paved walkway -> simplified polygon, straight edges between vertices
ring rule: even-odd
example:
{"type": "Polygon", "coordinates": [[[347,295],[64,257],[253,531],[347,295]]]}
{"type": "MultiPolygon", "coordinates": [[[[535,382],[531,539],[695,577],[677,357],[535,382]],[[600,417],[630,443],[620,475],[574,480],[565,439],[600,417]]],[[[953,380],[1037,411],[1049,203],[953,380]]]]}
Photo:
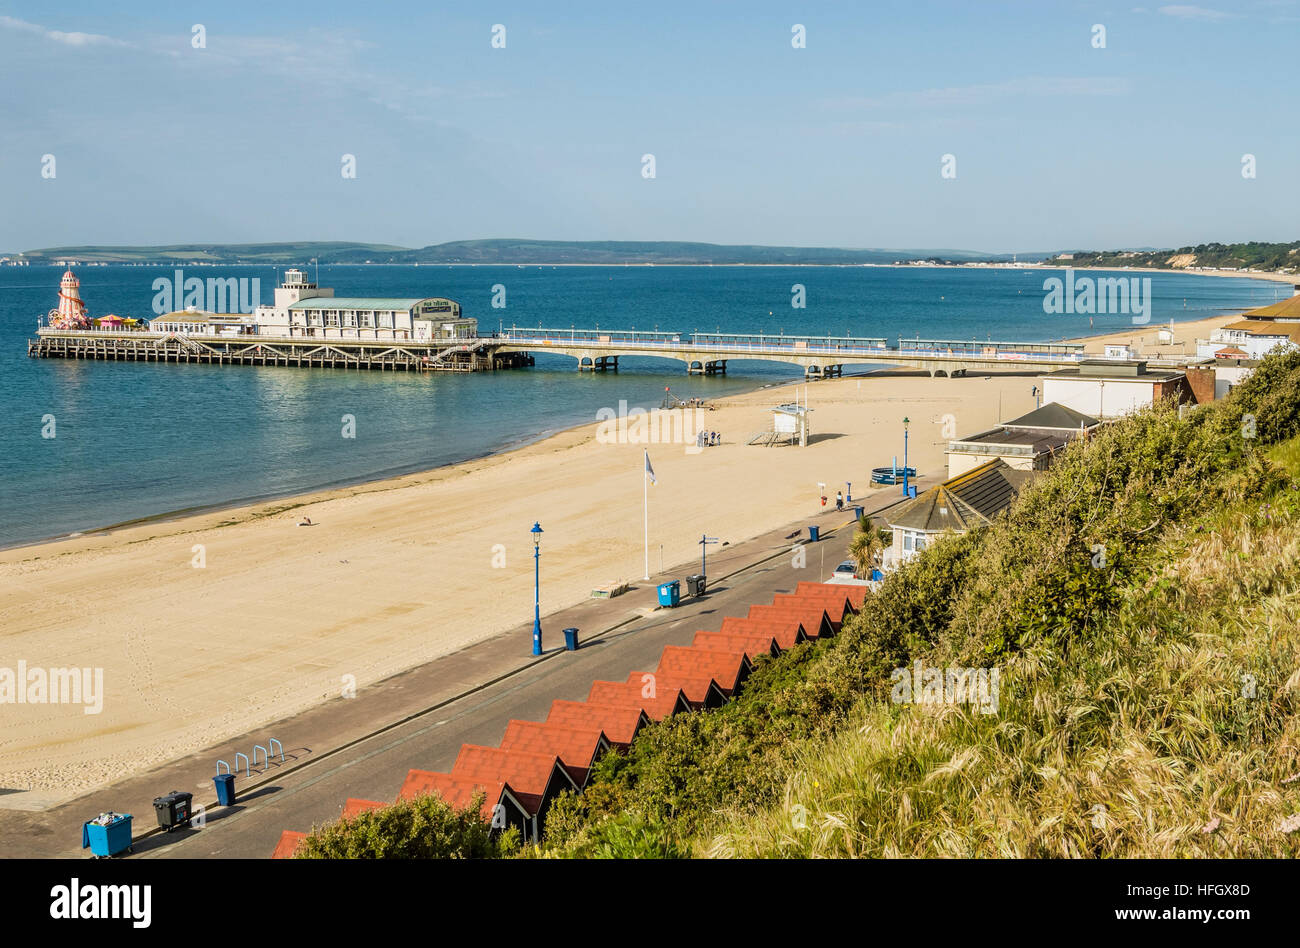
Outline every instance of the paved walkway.
{"type": "MultiPolygon", "coordinates": [[[[410,768],[449,770],[462,742],[497,745],[510,718],[543,720],[554,699],[583,700],[595,679],[624,680],[631,670],[654,668],[665,644],[689,644],[697,629],[719,629],[724,615],[745,615],[750,604],[770,602],[775,592],[792,591],[799,580],[825,580],[846,554],[854,517],[831,509],[736,546],[709,548],[709,594],[672,609],[657,609],[656,582],[697,572],[698,564],[686,564],[611,600],[590,600],[543,618],[545,654],[531,656],[532,621],[361,690],[351,699],[337,698],[308,711],[41,812],[0,811],[0,853],[17,856],[80,857],[80,823],[108,809],[134,814],[136,858],[161,855],[247,857],[268,857],[282,829],[303,829],[336,818],[347,796],[392,801],[410,768]],[[236,750],[252,755],[253,744],[267,745],[269,737],[283,742],[285,758],[237,775],[238,805],[218,809],[212,779],[217,758],[233,763],[236,750]],[[206,826],[167,835],[157,828],[151,800],[174,789],[189,790],[206,810],[206,826]],[[822,529],[823,542],[806,546],[804,569],[793,568],[792,547],[814,522],[822,529]],[[573,653],[564,651],[562,628],[579,627],[581,648],[573,653]]],[[[882,488],[868,494],[864,506],[871,514],[902,501],[898,488],[882,488]]]]}

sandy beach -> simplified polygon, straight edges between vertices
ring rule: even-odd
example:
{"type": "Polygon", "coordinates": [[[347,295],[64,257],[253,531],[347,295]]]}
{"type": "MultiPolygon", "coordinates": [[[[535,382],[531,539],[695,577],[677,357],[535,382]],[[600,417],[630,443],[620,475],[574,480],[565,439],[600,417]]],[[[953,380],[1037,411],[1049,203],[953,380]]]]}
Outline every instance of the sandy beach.
{"type": "Polygon", "coordinates": [[[681,444],[604,443],[594,423],[509,453],[398,479],[0,552],[0,668],[103,668],[103,709],[95,715],[74,704],[3,704],[0,788],[64,797],[260,726],[340,694],[352,675],[357,689],[518,624],[532,614],[532,523],[543,524],[542,612],[578,603],[604,582],[643,580],[642,451],[648,449],[659,481],[649,494],[652,575],[664,566],[695,563],[702,531],[735,543],[820,511],[818,481],[831,496],[848,479],[857,495],[870,492],[869,469],[902,454],[903,416],[911,417],[909,461],[922,472],[942,466],[946,415],[959,433],[980,429],[1033,408],[1032,377],[936,378],[902,373],[811,383],[811,442],[807,447],[746,445],[749,434],[772,427],[770,407],[795,397],[792,386],[728,398],[699,416],[699,426],[721,432],[726,443],[694,453],[681,444]]]}

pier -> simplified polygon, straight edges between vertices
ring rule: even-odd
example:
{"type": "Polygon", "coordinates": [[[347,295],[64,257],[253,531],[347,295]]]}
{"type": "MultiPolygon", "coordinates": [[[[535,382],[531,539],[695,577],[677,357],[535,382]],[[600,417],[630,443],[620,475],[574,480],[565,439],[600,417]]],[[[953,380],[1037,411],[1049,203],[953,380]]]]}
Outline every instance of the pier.
{"type": "Polygon", "coordinates": [[[845,365],[874,364],[920,368],[932,375],[961,376],[970,371],[1023,371],[1060,368],[1077,364],[1085,355],[1082,343],[1030,343],[963,340],[902,339],[892,348],[884,337],[711,333],[676,333],[653,331],[554,329],[511,326],[488,338],[496,352],[547,352],[575,357],[579,371],[617,369],[620,356],[648,356],[683,362],[688,374],[726,374],[729,360],[754,360],[787,363],[802,368],[807,379],[841,377],[845,365]]]}
{"type": "Polygon", "coordinates": [[[806,379],[841,377],[846,366],[870,364],[919,368],[934,376],[960,377],[970,370],[1020,372],[1067,367],[1082,361],[1084,346],[1077,343],[1031,343],[964,340],[901,339],[892,347],[885,338],[770,334],[691,333],[529,328],[512,327],[489,335],[426,341],[241,332],[197,334],[118,329],[68,329],[41,327],[28,343],[28,356],[91,360],[335,368],[378,371],[476,372],[531,366],[540,352],[573,357],[578,371],[616,372],[623,356],[652,357],[678,361],[690,375],[725,374],[734,360],[781,362],[802,368],[806,379]]]}
{"type": "Polygon", "coordinates": [[[318,339],[307,337],[188,335],[140,331],[58,330],[41,329],[36,340],[28,341],[28,355],[32,357],[117,361],[335,368],[377,371],[418,371],[461,372],[488,371],[532,365],[530,353],[496,352],[488,339],[469,339],[446,345],[362,339],[318,339]]]}
{"type": "MultiPolygon", "coordinates": [[[[463,314],[459,302],[445,298],[335,297],[333,289],[319,287],[302,269],[290,268],[274,291],[274,304],[258,305],[250,315],[184,308],[145,322],[110,315],[91,320],[79,293],[80,282],[70,269],[62,276],[57,307],[38,321],[37,339],[28,341],[28,356],[41,358],[355,369],[379,371],[477,372],[535,365],[535,353],[544,352],[572,357],[579,372],[617,372],[623,356],[668,359],[683,364],[688,375],[725,375],[734,360],[776,361],[801,368],[806,379],[842,377],[846,365],[870,364],[916,368],[953,378],[971,370],[1024,372],[1073,366],[1084,358],[1082,343],[1030,343],[969,340],[901,339],[892,348],[884,337],[681,332],[588,329],[503,326],[497,333],[481,334],[476,320],[463,314]]],[[[188,285],[177,270],[176,283],[188,285]]]]}

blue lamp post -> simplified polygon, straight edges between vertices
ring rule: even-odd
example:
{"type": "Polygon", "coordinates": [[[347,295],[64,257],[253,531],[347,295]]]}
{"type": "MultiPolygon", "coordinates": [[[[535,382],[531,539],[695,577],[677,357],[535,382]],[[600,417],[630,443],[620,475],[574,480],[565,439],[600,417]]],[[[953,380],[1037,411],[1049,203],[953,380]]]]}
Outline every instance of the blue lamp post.
{"type": "Polygon", "coordinates": [[[909,420],[906,416],[903,420],[904,428],[904,454],[903,477],[903,486],[904,496],[909,496],[908,481],[908,430],[909,420]]]}
{"type": "Polygon", "coordinates": [[[540,537],[543,531],[538,521],[530,531],[533,535],[535,568],[535,616],[533,636],[532,654],[539,657],[542,653],[542,632],[540,622],[540,537]]]}

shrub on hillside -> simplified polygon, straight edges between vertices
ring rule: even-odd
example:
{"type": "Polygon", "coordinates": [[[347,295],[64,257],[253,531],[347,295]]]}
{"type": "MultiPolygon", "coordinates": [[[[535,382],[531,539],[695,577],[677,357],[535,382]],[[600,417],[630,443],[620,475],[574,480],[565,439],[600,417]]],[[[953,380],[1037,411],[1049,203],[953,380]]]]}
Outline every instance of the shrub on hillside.
{"type": "Polygon", "coordinates": [[[335,858],[399,858],[477,859],[494,858],[511,852],[518,848],[518,831],[512,828],[495,837],[480,812],[484,796],[480,794],[463,809],[455,809],[436,795],[425,795],[314,829],[298,848],[296,858],[316,859],[335,858]]]}

